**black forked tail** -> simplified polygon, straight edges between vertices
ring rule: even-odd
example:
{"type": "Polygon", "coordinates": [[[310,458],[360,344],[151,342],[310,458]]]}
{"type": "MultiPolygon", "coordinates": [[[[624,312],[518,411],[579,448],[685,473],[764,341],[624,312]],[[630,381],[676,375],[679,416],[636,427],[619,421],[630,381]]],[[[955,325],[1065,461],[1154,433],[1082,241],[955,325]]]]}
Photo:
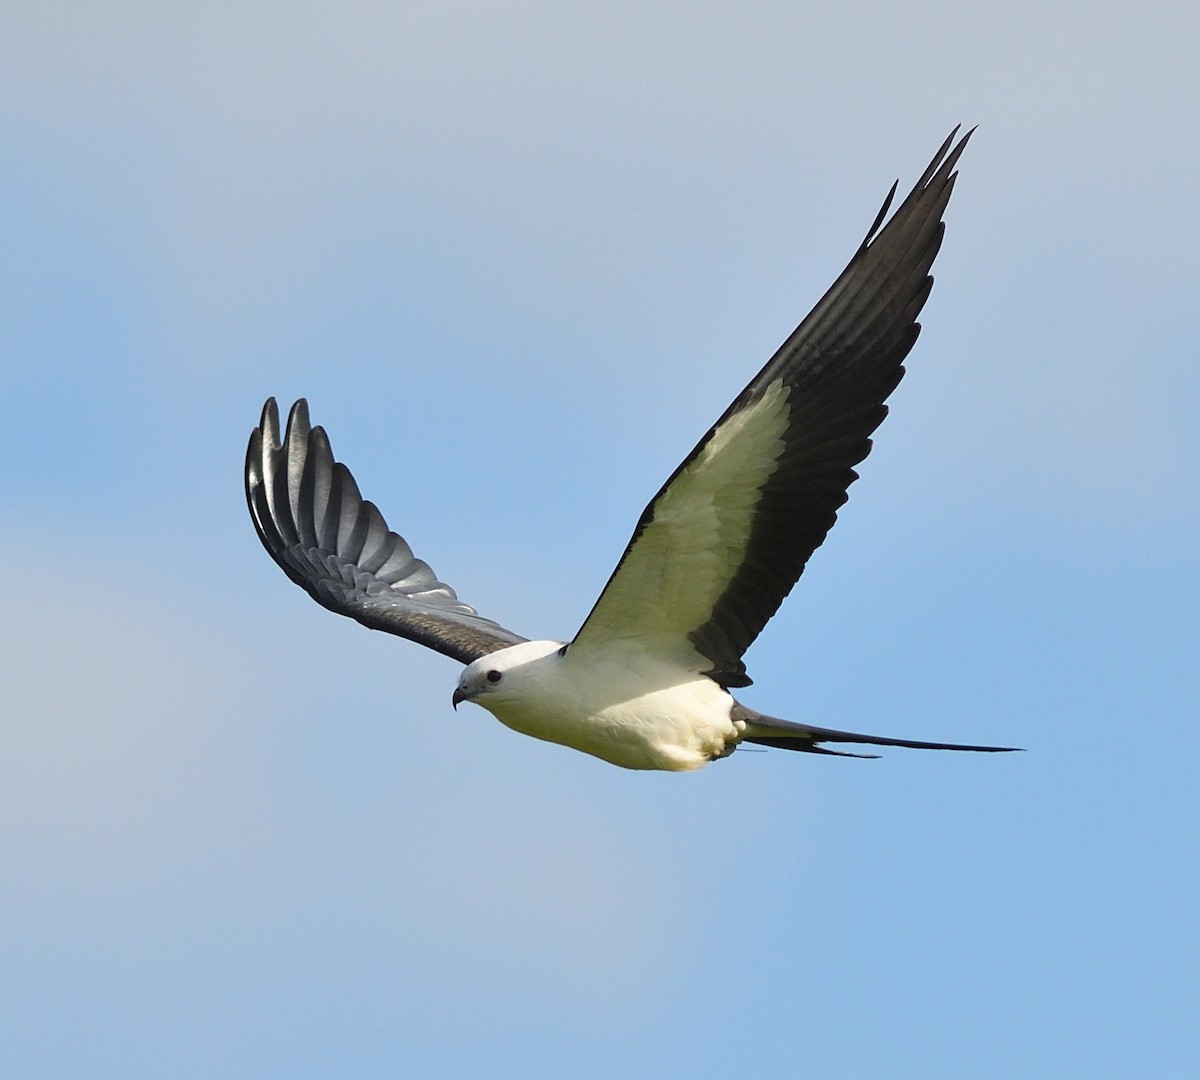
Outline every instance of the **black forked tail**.
{"type": "Polygon", "coordinates": [[[745,723],[743,742],[791,750],[830,755],[864,758],[875,758],[879,755],[828,749],[821,743],[842,743],[926,749],[996,753],[1017,751],[1021,748],[944,743],[894,738],[823,728],[789,721],[761,714],[735,701],[731,718],[745,723]]]}

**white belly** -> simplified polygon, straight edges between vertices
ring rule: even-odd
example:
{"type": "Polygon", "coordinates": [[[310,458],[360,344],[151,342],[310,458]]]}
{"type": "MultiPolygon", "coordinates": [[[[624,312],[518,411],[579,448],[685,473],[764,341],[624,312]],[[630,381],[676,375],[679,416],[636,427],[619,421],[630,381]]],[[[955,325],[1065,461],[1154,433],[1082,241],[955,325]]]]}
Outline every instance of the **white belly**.
{"type": "Polygon", "coordinates": [[[479,699],[504,725],[527,735],[568,746],[628,769],[695,770],[732,751],[740,733],[730,717],[732,698],[712,680],[637,654],[623,656],[616,650],[597,663],[594,657],[575,663],[570,649],[565,657],[552,654],[534,664],[520,694],[479,699]]]}

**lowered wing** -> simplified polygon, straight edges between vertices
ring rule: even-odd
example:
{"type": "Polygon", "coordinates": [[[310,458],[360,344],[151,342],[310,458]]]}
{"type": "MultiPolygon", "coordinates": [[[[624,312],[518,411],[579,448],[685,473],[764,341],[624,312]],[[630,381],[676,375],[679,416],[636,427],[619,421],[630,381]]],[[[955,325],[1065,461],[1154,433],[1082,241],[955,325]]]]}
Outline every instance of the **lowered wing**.
{"type": "Polygon", "coordinates": [[[265,403],[260,425],[251,434],[246,456],[245,481],[248,508],[264,547],[289,578],[330,611],[351,617],[368,627],[405,637],[467,664],[481,656],[526,640],[486,618],[458,599],[452,587],[438,580],[428,564],[416,558],[403,538],[391,530],[373,503],[363,500],[349,469],[335,460],[323,428],[310,428],[307,404],[302,398],[293,405],[284,438],[280,441],[278,408],[273,397],[265,403]]]}
{"type": "Polygon", "coordinates": [[[942,146],[913,190],[884,224],[895,193],[894,186],[858,251],[827,293],[667,481],[642,514],[622,558],[570,648],[582,650],[626,639],[692,666],[728,688],[750,683],[741,657],[797,581],[813,551],[823,542],[871,445],[870,436],[886,414],[885,401],[904,375],[902,364],[920,332],[916,320],[933,284],[929,272],[944,235],[942,217],[957,175],[953,170],[970,134],[954,143],[957,128],[942,146]]]}

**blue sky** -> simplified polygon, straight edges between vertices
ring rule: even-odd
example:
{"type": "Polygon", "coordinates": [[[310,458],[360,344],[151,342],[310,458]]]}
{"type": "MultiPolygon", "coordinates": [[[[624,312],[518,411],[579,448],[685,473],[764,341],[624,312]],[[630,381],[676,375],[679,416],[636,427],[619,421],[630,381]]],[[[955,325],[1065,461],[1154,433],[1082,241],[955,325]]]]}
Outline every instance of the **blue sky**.
{"type": "Polygon", "coordinates": [[[1186,1077],[1200,1058],[1197,672],[1197,178],[1196,11],[1188,4],[1036,5],[633,5],[88,5],[10,4],[0,18],[0,325],[4,395],[0,561],[6,614],[0,658],[0,1073],[24,1077],[620,1076],[1186,1077]],[[454,663],[322,612],[260,550],[241,499],[241,455],[264,398],[305,396],[370,498],[466,600],[527,636],[569,637],[591,605],[648,497],[845,265],[894,177],[906,189],[957,122],[980,125],[962,165],[922,337],[849,506],[791,598],[749,654],[748,704],[785,717],[902,736],[1025,745],[1029,754],[981,758],[894,751],[876,763],[745,752],[695,776],[637,775],[510,733],[478,709],[449,710],[454,663]]]}

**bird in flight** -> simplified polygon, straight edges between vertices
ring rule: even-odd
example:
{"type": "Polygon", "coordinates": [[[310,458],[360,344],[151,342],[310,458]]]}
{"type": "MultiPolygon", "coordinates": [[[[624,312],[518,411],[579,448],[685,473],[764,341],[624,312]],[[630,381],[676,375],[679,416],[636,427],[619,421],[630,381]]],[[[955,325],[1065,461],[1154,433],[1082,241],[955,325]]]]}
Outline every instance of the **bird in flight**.
{"type": "Polygon", "coordinates": [[[895,184],[858,250],[828,292],[683,461],[645,508],[615,570],[572,641],[528,640],[483,617],[456,595],[361,496],[348,468],[335,460],[323,428],[311,426],[305,400],[293,405],[282,441],[276,402],[268,400],[246,451],[245,486],[250,514],[265,549],[289,577],[326,608],[373,628],[412,640],[465,663],[451,702],[476,702],[517,732],[561,744],[629,769],[696,770],[748,743],[840,756],[873,756],[829,749],[825,743],[1001,752],[1012,748],[915,741],[827,729],[764,715],[735,700],[729,690],[750,685],[742,656],[780,605],[833,524],[903,370],[902,363],[918,337],[917,317],[931,289],[930,269],[943,238],[943,217],[957,174],[954,169],[971,133],[956,142],[957,128],[889,219],[895,184]]]}

